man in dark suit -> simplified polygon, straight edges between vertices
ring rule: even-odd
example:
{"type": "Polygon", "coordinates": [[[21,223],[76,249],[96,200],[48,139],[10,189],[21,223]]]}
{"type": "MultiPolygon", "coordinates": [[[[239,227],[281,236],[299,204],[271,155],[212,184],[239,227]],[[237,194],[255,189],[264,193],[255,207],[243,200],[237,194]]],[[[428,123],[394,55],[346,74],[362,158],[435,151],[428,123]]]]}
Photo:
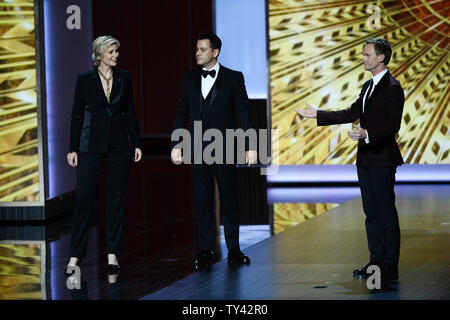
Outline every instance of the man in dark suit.
{"type": "Polygon", "coordinates": [[[327,111],[317,110],[308,105],[308,109],[296,110],[302,117],[311,118],[317,118],[317,125],[326,125],[348,123],[360,120],[360,126],[354,126],[354,130],[348,133],[352,140],[358,141],[358,147],[356,164],[364,211],[366,215],[366,230],[370,255],[370,262],[364,267],[354,270],[354,275],[361,276],[367,275],[367,266],[374,265],[380,267],[382,279],[398,279],[398,264],[400,249],[400,231],[397,211],[395,205],[395,195],[394,190],[396,167],[404,163],[395,137],[400,128],[404,103],[404,92],[398,81],[392,77],[386,66],[390,60],[392,51],[389,42],[384,39],[367,39],[363,51],[364,68],[372,73],[372,79],[364,83],[358,99],[353,103],[349,109],[338,111],[327,111]]]}
{"type": "MultiPolygon", "coordinates": [[[[203,68],[186,72],[175,120],[174,130],[184,128],[189,116],[190,120],[190,132],[194,142],[194,122],[201,121],[203,133],[209,129],[218,129],[222,135],[225,146],[233,141],[226,141],[226,129],[236,129],[235,114],[239,116],[242,127],[244,131],[253,127],[247,94],[242,73],[231,70],[219,64],[217,59],[221,49],[221,40],[214,34],[203,34],[198,37],[196,52],[197,64],[203,68]]],[[[251,260],[240,251],[239,242],[239,222],[235,194],[235,164],[231,164],[224,160],[210,164],[196,161],[192,164],[192,171],[194,202],[194,211],[196,220],[200,253],[194,257],[194,268],[198,270],[213,262],[214,219],[213,214],[213,207],[214,175],[217,180],[223,217],[225,238],[228,251],[228,261],[229,265],[249,264],[251,260]]],[[[176,146],[177,141],[173,141],[171,156],[173,162],[179,164],[182,160],[182,149],[176,146]]],[[[248,149],[247,142],[245,155],[246,163],[250,164],[256,162],[256,151],[248,149]]],[[[199,148],[192,146],[192,155],[199,156],[199,150],[203,154],[205,142],[199,148]]],[[[222,158],[225,158],[225,147],[215,152],[222,152],[222,158]]]]}

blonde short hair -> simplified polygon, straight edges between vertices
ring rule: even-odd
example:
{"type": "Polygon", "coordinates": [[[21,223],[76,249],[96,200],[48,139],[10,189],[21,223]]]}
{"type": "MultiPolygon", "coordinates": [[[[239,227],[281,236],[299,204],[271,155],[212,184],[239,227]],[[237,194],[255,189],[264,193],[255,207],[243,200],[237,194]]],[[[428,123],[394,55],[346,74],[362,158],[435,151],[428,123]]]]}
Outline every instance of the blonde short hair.
{"type": "Polygon", "coordinates": [[[120,42],[116,39],[111,36],[101,36],[96,38],[93,42],[93,50],[92,57],[93,63],[96,67],[97,66],[99,65],[103,55],[110,46],[115,45],[116,45],[118,49],[120,46],[120,42]]]}

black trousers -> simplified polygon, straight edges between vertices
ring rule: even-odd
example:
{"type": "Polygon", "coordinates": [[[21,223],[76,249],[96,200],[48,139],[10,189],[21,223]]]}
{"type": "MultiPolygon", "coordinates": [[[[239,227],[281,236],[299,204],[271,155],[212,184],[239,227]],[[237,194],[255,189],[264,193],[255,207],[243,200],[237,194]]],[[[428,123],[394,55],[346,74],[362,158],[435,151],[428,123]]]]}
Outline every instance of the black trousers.
{"type": "Polygon", "coordinates": [[[400,253],[400,232],[398,214],[395,205],[395,194],[394,190],[396,167],[377,168],[357,167],[358,178],[362,197],[363,208],[366,216],[365,223],[371,262],[375,262],[388,267],[397,267],[400,253]]]}
{"type": "Polygon", "coordinates": [[[75,206],[72,221],[71,244],[71,256],[81,258],[85,257],[89,232],[89,222],[96,194],[96,190],[99,174],[103,166],[106,165],[106,241],[108,254],[120,254],[123,243],[123,235],[124,213],[126,189],[129,171],[132,159],[132,152],[123,152],[109,151],[104,154],[96,154],[79,152],[78,156],[77,179],[75,206]]]}
{"type": "Polygon", "coordinates": [[[214,176],[216,177],[218,185],[221,208],[223,216],[224,231],[225,239],[228,250],[239,248],[239,217],[236,203],[235,186],[235,178],[236,170],[234,165],[220,165],[214,164],[210,165],[204,164],[192,164],[192,170],[194,205],[194,211],[197,227],[199,246],[200,250],[212,250],[215,233],[213,204],[214,182],[214,176]]]}

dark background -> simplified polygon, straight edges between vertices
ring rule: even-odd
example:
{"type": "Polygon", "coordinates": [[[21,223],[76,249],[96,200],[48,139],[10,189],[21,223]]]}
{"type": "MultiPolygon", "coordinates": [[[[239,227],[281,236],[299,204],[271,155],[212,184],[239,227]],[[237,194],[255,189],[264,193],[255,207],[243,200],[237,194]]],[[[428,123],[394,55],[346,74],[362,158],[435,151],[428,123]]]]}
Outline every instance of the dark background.
{"type": "Polygon", "coordinates": [[[152,138],[169,137],[175,116],[178,98],[185,72],[196,66],[194,51],[197,37],[201,32],[213,32],[212,1],[204,0],[169,1],[155,1],[136,0],[132,1],[112,0],[93,0],[93,30],[94,38],[103,35],[110,35],[116,38],[121,42],[119,62],[119,67],[128,70],[132,73],[136,111],[140,120],[141,135],[145,138],[152,138]]]}

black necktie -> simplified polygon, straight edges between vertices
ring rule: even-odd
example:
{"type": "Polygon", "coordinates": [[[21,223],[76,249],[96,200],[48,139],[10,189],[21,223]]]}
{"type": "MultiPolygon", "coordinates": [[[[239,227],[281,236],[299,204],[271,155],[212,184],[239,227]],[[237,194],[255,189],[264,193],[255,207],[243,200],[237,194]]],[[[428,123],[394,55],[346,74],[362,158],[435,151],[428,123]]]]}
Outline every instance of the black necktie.
{"type": "Polygon", "coordinates": [[[365,111],[367,110],[369,97],[370,96],[373,85],[373,79],[371,79],[370,82],[369,87],[366,92],[367,92],[366,94],[364,106],[365,111]]]}
{"type": "Polygon", "coordinates": [[[201,70],[201,73],[204,78],[205,78],[209,75],[213,78],[214,78],[216,74],[216,70],[211,70],[209,71],[205,70],[201,70]]]}

